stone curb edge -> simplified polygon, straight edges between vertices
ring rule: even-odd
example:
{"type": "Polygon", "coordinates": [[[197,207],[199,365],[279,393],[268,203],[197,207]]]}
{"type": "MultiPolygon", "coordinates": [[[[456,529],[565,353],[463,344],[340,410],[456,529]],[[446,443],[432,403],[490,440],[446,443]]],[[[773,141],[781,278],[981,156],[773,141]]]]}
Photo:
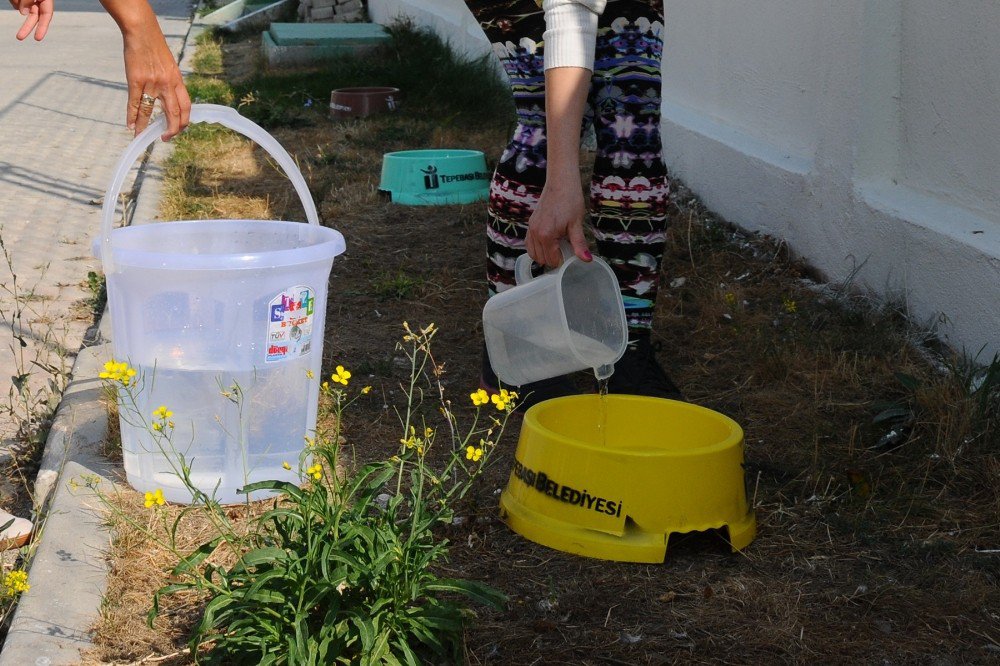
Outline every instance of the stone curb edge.
{"type": "MultiPolygon", "coordinates": [[[[85,480],[95,480],[109,493],[113,491],[120,467],[110,462],[102,452],[108,431],[108,412],[99,375],[105,361],[112,357],[110,317],[105,309],[95,330],[89,332],[72,368],[72,378],[63,395],[46,442],[34,488],[37,533],[29,571],[30,590],[21,596],[0,655],[0,666],[55,666],[81,663],[83,652],[92,647],[91,630],[99,617],[110,568],[106,556],[112,535],[101,517],[98,497],[85,488],[85,480]]],[[[136,197],[128,218],[138,223],[155,219],[162,186],[163,164],[172,151],[172,145],[158,142],[138,168],[132,190],[136,197]]],[[[188,75],[196,38],[208,28],[192,22],[180,52],[182,73],[188,75]]]]}

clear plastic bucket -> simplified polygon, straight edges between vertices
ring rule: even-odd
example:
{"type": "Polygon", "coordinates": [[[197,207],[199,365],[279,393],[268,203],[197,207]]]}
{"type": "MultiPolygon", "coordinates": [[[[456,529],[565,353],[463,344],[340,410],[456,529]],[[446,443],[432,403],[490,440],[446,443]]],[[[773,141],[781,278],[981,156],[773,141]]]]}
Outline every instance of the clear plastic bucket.
{"type": "Polygon", "coordinates": [[[522,254],[514,265],[517,286],[490,298],[483,310],[484,336],[491,364],[499,379],[507,385],[517,386],[585,369],[593,369],[601,380],[611,375],[614,363],[624,354],[628,339],[625,311],[615,275],[609,266],[598,257],[587,263],[574,256],[568,244],[562,243],[564,261],[557,270],[532,278],[530,257],[522,254]]]}
{"type": "Polygon", "coordinates": [[[193,105],[191,122],[217,122],[259,143],[284,170],[301,198],[309,224],[250,220],[221,220],[154,223],[111,230],[116,200],[131,165],[166,128],[161,119],[134,139],[120,160],[104,201],[100,252],[106,274],[115,358],[129,363],[138,372],[130,394],[119,391],[123,455],[127,481],[140,492],[161,489],[168,501],[190,503],[193,497],[180,478],[182,459],[194,487],[225,504],[246,499],[236,491],[251,482],[273,479],[297,481],[297,460],[316,424],[328,282],[334,258],[346,249],[342,234],[321,225],[304,179],[289,155],[268,133],[230,108],[214,105],[193,105]],[[162,405],[172,412],[173,428],[153,431],[154,413],[162,405]]]}

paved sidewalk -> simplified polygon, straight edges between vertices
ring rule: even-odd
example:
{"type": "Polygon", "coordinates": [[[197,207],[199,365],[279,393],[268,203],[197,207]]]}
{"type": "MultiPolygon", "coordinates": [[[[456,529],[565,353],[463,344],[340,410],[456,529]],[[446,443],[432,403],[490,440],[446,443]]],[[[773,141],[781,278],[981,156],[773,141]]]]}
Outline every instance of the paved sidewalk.
{"type": "MultiPolygon", "coordinates": [[[[44,42],[18,42],[13,38],[22,20],[6,3],[0,10],[0,81],[0,235],[11,256],[20,292],[29,294],[21,332],[27,343],[21,369],[14,352],[21,349],[11,332],[10,322],[16,310],[7,289],[12,286],[12,276],[0,256],[0,385],[0,404],[6,404],[12,376],[30,370],[35,387],[45,384],[45,372],[30,363],[39,354],[43,362],[69,369],[93,316],[86,305],[88,271],[100,271],[99,262],[91,256],[91,239],[97,234],[100,218],[100,201],[117,159],[131,138],[124,126],[126,95],[121,39],[116,25],[95,0],[63,0],[57,3],[55,19],[44,42]]],[[[193,5],[185,0],[152,0],[171,48],[179,53],[190,23],[193,5]]],[[[16,421],[0,411],[0,442],[16,432],[16,421]]]]}

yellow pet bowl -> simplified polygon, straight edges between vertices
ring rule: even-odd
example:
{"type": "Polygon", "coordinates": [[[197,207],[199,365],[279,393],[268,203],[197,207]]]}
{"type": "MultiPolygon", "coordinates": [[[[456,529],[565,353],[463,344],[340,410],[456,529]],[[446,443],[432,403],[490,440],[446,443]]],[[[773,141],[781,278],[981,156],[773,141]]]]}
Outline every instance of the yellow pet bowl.
{"type": "Polygon", "coordinates": [[[749,509],[744,481],[742,428],[732,419],[706,408],[673,400],[625,395],[579,395],[544,401],[529,409],[525,416],[510,478],[501,496],[501,516],[514,531],[537,543],[569,553],[602,559],[637,562],[663,562],[670,534],[715,529],[726,531],[733,551],[742,550],[753,540],[757,528],[754,513],[749,509]]]}

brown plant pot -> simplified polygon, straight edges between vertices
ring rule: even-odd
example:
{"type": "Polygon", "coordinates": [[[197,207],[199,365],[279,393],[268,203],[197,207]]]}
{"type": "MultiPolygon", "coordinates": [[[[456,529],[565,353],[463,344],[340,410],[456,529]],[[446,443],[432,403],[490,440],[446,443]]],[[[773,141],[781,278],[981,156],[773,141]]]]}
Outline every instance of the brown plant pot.
{"type": "Polygon", "coordinates": [[[344,88],[335,90],[331,93],[330,114],[332,118],[360,118],[388,111],[395,111],[399,106],[401,99],[401,93],[398,88],[390,87],[358,87],[354,88],[344,88]]]}

